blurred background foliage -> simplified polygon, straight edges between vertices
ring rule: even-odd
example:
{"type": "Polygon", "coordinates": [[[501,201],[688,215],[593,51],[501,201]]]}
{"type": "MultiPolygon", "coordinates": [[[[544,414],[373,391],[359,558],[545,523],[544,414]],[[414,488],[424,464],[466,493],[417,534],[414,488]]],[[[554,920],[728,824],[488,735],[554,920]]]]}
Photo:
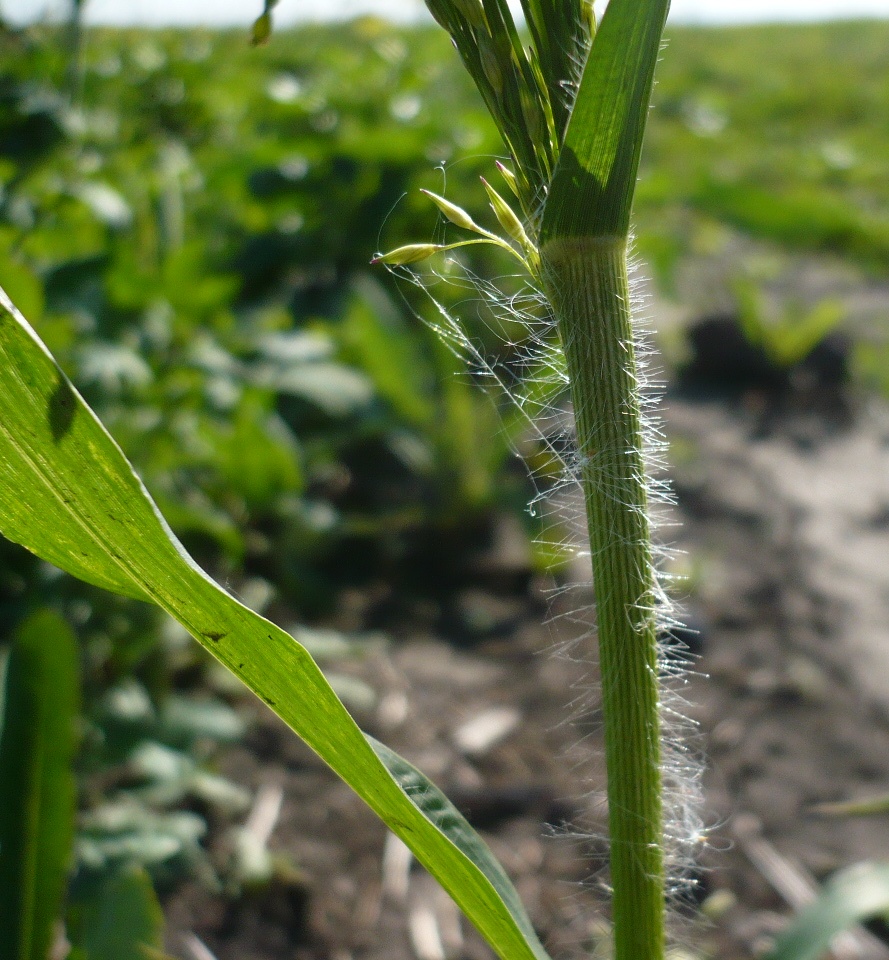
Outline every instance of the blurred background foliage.
{"type": "MultiPolygon", "coordinates": [[[[278,620],[353,630],[391,628],[415,596],[439,596],[479,577],[477,557],[495,542],[504,515],[534,540],[536,519],[524,508],[532,491],[513,449],[535,459],[534,443],[500,396],[488,396],[430,328],[435,309],[423,292],[367,265],[374,251],[443,235],[441,219],[419,188],[445,193],[481,219],[487,203],[478,175],[490,175],[499,148],[490,123],[440,30],[400,29],[368,17],[345,25],[276,32],[267,47],[251,49],[243,32],[91,30],[81,36],[48,25],[0,32],[0,281],[117,439],[189,551],[246,602],[278,620]],[[344,614],[343,597],[361,593],[360,613],[344,614]]],[[[889,245],[889,183],[885,176],[889,80],[883,68],[889,23],[671,31],[670,54],[661,67],[637,199],[637,248],[663,305],[664,346],[677,365],[696,348],[685,321],[710,315],[735,317],[738,334],[782,375],[804,363],[823,340],[839,331],[853,343],[851,366],[867,384],[887,389],[885,294],[889,245]]],[[[200,845],[211,811],[244,811],[250,796],[212,773],[213,750],[243,734],[229,684],[179,630],[142,605],[92,590],[5,543],[0,544],[0,630],[6,638],[32,613],[48,607],[61,612],[78,634],[83,689],[77,889],[89,889],[97,872],[146,868],[161,885],[187,869],[223,884],[200,845]]],[[[498,364],[521,352],[524,330],[493,315],[470,289],[436,282],[433,295],[464,319],[468,334],[498,364]]],[[[474,246],[459,256],[484,281],[500,278],[507,294],[522,290],[496,252],[474,246]]],[[[531,548],[530,572],[552,558],[542,544],[531,548]]],[[[331,650],[331,634],[315,633],[320,655],[331,650]]]]}

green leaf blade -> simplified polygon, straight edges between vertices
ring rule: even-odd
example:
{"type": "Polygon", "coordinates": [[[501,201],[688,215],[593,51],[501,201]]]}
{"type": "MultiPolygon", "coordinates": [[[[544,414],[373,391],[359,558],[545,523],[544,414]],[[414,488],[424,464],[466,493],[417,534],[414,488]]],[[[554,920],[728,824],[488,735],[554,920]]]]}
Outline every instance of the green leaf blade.
{"type": "Polygon", "coordinates": [[[465,821],[450,819],[445,832],[406,794],[350,716],[307,651],[288,634],[235,600],[197,567],[173,535],[117,445],[69,382],[21,315],[0,290],[0,532],[78,577],[125,594],[150,600],[170,614],[281,717],[391,828],[454,898],[500,956],[513,960],[547,960],[516,895],[507,902],[490,878],[500,870],[480,840],[469,858],[464,833],[473,833],[465,821]],[[63,429],[55,427],[50,399],[61,388],[66,399],[63,429]]]}
{"type": "Polygon", "coordinates": [[[629,231],[629,217],[656,64],[670,0],[611,0],[598,28],[582,78],[546,202],[541,229],[541,244],[558,239],[581,237],[626,237],[629,231]]]}
{"type": "Polygon", "coordinates": [[[0,939],[11,960],[46,960],[60,911],[66,875],[70,866],[75,812],[75,787],[73,764],[76,747],[76,723],[79,706],[79,685],[76,641],[69,627],[56,615],[47,611],[35,615],[17,631],[8,660],[2,734],[0,738],[0,939]]]}
{"type": "Polygon", "coordinates": [[[529,941],[536,941],[536,935],[513,886],[502,867],[493,857],[478,836],[444,794],[418,770],[387,747],[372,738],[367,737],[373,749],[399,784],[428,819],[437,824],[442,831],[447,834],[466,857],[477,866],[491,884],[520,925],[524,934],[529,941]]]}

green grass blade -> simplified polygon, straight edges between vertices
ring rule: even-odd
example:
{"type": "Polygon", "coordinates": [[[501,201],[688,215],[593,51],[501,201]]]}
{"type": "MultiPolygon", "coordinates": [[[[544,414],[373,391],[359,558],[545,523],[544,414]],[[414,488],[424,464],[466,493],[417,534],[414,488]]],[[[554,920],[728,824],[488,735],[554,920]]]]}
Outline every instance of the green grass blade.
{"type": "Polygon", "coordinates": [[[306,650],[284,631],[243,606],[209,578],[183,551],[122,453],[4,293],[0,295],[0,531],[74,575],[153,602],[178,620],[198,641],[263,700],[330,765],[407,845],[459,904],[499,955],[510,960],[543,960],[546,955],[512,892],[504,903],[503,873],[480,840],[471,839],[472,829],[457,815],[433,822],[406,793],[356,725],[306,650]]]}
{"type": "Polygon", "coordinates": [[[566,237],[627,236],[636,176],[661,36],[669,6],[669,0],[611,0],[601,21],[588,58],[544,210],[540,243],[566,237]]]}
{"type": "Polygon", "coordinates": [[[570,85],[577,80],[583,65],[582,60],[590,41],[593,18],[588,15],[581,0],[521,0],[522,8],[549,97],[550,106],[558,140],[563,137],[570,113],[571,102],[570,85]]]}
{"type": "Polygon", "coordinates": [[[766,960],[815,960],[826,952],[833,938],[841,932],[862,921],[889,912],[889,864],[877,863],[860,863],[837,874],[826,883],[817,899],[803,910],[788,929],[779,938],[766,960]]]}
{"type": "Polygon", "coordinates": [[[8,960],[46,960],[60,913],[65,880],[71,859],[75,806],[75,785],[73,772],[79,697],[79,686],[76,642],[68,626],[55,613],[43,612],[26,621],[14,638],[7,667],[2,734],[0,738],[0,944],[8,960]]]}

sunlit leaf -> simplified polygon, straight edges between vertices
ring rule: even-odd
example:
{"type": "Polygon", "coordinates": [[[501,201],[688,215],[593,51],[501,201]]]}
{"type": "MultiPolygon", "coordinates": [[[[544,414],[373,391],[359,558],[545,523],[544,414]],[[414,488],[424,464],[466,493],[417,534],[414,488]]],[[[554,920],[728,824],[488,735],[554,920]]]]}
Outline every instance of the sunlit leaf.
{"type": "Polygon", "coordinates": [[[544,210],[541,243],[557,238],[583,236],[626,236],[644,130],[655,68],[670,0],[611,0],[600,23],[580,84],[544,210]]]}
{"type": "Polygon", "coordinates": [[[306,650],[280,628],[243,606],[199,569],[172,534],[124,456],[4,293],[0,298],[0,527],[5,535],[49,561],[87,581],[158,605],[181,623],[206,649],[237,675],[355,790],[444,886],[501,956],[510,960],[540,960],[546,956],[504,872],[466,822],[429,782],[385,749],[378,754],[349,715],[306,650]]]}

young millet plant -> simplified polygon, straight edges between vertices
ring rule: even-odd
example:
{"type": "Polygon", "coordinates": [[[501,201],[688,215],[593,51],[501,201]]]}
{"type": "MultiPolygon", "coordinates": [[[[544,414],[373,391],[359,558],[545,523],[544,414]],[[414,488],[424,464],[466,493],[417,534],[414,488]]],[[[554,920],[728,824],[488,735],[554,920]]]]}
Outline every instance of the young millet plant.
{"type": "MultiPolygon", "coordinates": [[[[442,197],[428,194],[449,221],[480,237],[445,245],[413,244],[377,258],[398,267],[468,243],[495,243],[517,256],[551,317],[537,350],[563,351],[576,423],[574,452],[565,470],[583,491],[595,589],[607,773],[615,954],[618,960],[655,960],[663,955],[665,904],[668,882],[664,836],[683,841],[696,793],[693,771],[682,769],[682,747],[664,745],[658,633],[668,623],[668,606],[653,557],[651,503],[665,496],[663,484],[651,479],[650,454],[657,449],[655,424],[642,413],[648,398],[640,374],[639,341],[634,332],[628,265],[629,216],[642,138],[668,0],[612,0],[597,27],[590,0],[521,0],[530,42],[517,29],[505,0],[426,0],[433,17],[448,31],[503,137],[512,163],[497,165],[511,197],[510,203],[485,182],[501,237],[476,224],[467,213],[442,197]],[[665,800],[665,787],[679,798],[679,809],[672,811],[674,796],[665,800]]],[[[452,339],[460,339],[459,324],[445,320],[452,339]]]]}
{"type": "MultiPolygon", "coordinates": [[[[530,300],[546,314],[532,366],[551,360],[559,377],[567,370],[576,421],[575,449],[566,467],[568,479],[579,484],[585,504],[598,612],[598,637],[607,764],[615,956],[619,960],[663,960],[667,876],[664,836],[682,839],[691,816],[664,816],[666,784],[681,801],[693,800],[695,790],[662,738],[663,691],[656,638],[667,611],[653,560],[650,507],[659,490],[649,478],[637,345],[631,321],[627,258],[630,208],[642,137],[668,0],[612,0],[598,26],[589,0],[521,0],[529,37],[519,34],[505,0],[426,0],[434,16],[447,29],[502,134],[511,162],[499,167],[509,199],[487,186],[499,232],[486,230],[449,200],[429,194],[447,219],[475,236],[450,245],[414,244],[377,258],[387,264],[404,266],[465,243],[493,243],[513,253],[529,278],[530,300]]],[[[452,896],[502,960],[549,960],[502,867],[447,798],[415,768],[361,730],[299,640],[241,604],[200,569],[177,540],[125,457],[24,318],[0,289],[0,532],[50,563],[94,585],[156,605],[182,624],[198,643],[276,712],[373,810],[452,896]]],[[[22,843],[0,847],[0,876],[23,876],[29,885],[3,921],[3,934],[10,942],[34,929],[36,903],[46,931],[58,914],[67,859],[45,857],[41,810],[27,802],[11,828],[22,843]],[[38,897],[37,880],[54,888],[55,905],[38,897]]],[[[268,35],[273,0],[267,0],[253,35],[258,42],[268,35]]],[[[444,316],[443,332],[460,342],[459,325],[444,316]]],[[[46,796],[35,765],[32,797],[46,796]]]]}

